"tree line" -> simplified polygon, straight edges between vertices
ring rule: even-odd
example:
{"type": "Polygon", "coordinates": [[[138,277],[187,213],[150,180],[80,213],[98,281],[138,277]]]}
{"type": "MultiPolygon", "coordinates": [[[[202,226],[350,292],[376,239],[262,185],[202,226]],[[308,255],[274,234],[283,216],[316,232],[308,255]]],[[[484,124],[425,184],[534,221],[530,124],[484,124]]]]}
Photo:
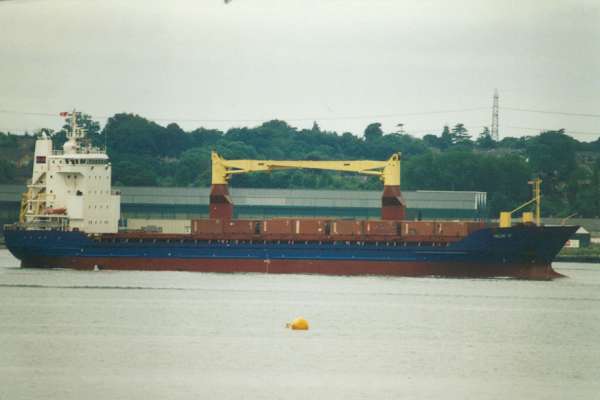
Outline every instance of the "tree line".
{"type": "MultiPolygon", "coordinates": [[[[272,120],[255,127],[232,128],[226,131],[199,128],[186,132],[175,123],[163,126],[137,115],[122,113],[111,116],[103,128],[87,114],[80,121],[94,145],[106,148],[113,164],[113,184],[117,186],[193,186],[204,187],[210,185],[210,151],[214,149],[225,158],[324,160],[347,159],[351,160],[366,159],[385,160],[394,152],[402,152],[402,188],[406,190],[470,190],[487,192],[489,211],[493,216],[501,210],[509,210],[531,198],[531,188],[527,182],[537,176],[543,179],[543,213],[547,216],[566,216],[574,214],[584,217],[600,217],[600,139],[593,142],[580,142],[561,130],[543,132],[538,135],[493,140],[487,127],[473,136],[462,123],[416,138],[402,131],[384,132],[380,123],[369,123],[361,138],[349,132],[338,133],[322,130],[315,121],[311,129],[297,129],[284,121],[272,120]]],[[[323,171],[290,170],[270,173],[243,174],[232,177],[231,185],[239,187],[380,190],[382,184],[377,178],[323,171]]],[[[31,157],[35,135],[0,134],[0,183],[22,182],[30,176],[31,164],[15,158],[15,154],[31,157]]],[[[57,149],[64,143],[69,126],[68,120],[63,128],[55,132],[48,131],[57,149]]]]}

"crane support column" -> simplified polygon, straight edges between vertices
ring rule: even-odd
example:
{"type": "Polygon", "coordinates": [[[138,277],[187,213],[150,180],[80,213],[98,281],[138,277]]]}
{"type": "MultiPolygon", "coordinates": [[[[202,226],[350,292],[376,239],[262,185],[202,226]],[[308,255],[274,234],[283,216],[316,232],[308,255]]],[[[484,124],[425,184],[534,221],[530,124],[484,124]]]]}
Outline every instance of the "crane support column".
{"type": "Polygon", "coordinates": [[[381,211],[381,220],[403,220],[405,216],[406,205],[400,190],[400,154],[394,154],[387,162],[383,172],[382,179],[384,183],[384,188],[382,196],[381,211]]]}
{"type": "Polygon", "coordinates": [[[228,188],[228,178],[227,169],[224,163],[226,161],[219,157],[217,153],[213,151],[211,154],[212,166],[212,181],[211,190],[209,198],[209,219],[224,219],[228,220],[233,218],[233,202],[230,196],[228,188]]]}
{"type": "Polygon", "coordinates": [[[401,193],[399,185],[397,186],[386,185],[382,194],[381,215],[381,220],[403,220],[405,217],[405,213],[406,205],[401,193]]]}
{"type": "Polygon", "coordinates": [[[211,187],[209,206],[209,219],[223,219],[227,220],[233,218],[233,202],[230,196],[227,184],[213,184],[211,187]]]}

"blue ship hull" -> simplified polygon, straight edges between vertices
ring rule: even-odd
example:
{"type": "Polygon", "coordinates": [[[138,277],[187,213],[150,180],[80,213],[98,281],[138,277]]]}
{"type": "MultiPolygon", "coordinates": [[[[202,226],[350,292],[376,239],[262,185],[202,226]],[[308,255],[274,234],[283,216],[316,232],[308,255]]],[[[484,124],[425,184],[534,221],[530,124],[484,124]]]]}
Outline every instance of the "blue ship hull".
{"type": "Polygon", "coordinates": [[[8,249],[26,267],[59,267],[85,269],[177,270],[217,272],[313,273],[343,275],[453,276],[458,277],[489,277],[502,276],[537,279],[549,279],[559,276],[551,267],[552,260],[577,228],[572,226],[542,227],[522,225],[509,228],[486,228],[475,231],[461,240],[452,243],[408,242],[399,237],[392,240],[375,242],[355,241],[305,241],[245,240],[200,240],[191,235],[172,235],[169,239],[148,234],[137,237],[129,235],[110,235],[92,236],[79,232],[28,230],[6,227],[4,233],[8,249]]]}

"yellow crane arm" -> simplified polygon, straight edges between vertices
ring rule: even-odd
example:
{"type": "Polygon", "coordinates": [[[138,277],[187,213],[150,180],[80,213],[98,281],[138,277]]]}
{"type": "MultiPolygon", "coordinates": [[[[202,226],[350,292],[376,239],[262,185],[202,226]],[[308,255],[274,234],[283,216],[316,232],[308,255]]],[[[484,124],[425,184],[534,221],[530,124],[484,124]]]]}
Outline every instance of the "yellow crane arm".
{"type": "Polygon", "coordinates": [[[535,197],[534,198],[530,200],[525,203],[524,203],[511,211],[508,213],[512,214],[521,209],[529,205],[534,202],[538,201],[538,199],[539,198],[535,197]]]}
{"type": "Polygon", "coordinates": [[[294,161],[286,160],[226,160],[222,158],[214,151],[211,153],[212,165],[212,184],[226,184],[231,175],[254,172],[279,170],[288,169],[310,169],[331,170],[347,172],[353,172],[361,174],[380,176],[385,185],[400,186],[400,153],[393,154],[387,161],[310,161],[298,160],[294,161]]]}

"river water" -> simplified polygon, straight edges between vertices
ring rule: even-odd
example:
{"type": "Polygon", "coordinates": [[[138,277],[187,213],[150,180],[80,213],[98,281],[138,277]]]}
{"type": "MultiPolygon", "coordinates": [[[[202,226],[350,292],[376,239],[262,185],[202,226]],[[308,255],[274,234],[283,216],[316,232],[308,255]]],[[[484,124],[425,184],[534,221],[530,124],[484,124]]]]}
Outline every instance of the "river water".
{"type": "Polygon", "coordinates": [[[220,274],[173,272],[91,272],[20,269],[17,261],[5,250],[0,250],[0,399],[398,399],[585,399],[600,398],[600,265],[556,264],[557,270],[570,277],[550,282],[521,281],[502,279],[459,279],[313,276],[303,275],[220,274]],[[297,316],[305,316],[312,328],[308,331],[289,331],[284,324],[297,316]]]}

